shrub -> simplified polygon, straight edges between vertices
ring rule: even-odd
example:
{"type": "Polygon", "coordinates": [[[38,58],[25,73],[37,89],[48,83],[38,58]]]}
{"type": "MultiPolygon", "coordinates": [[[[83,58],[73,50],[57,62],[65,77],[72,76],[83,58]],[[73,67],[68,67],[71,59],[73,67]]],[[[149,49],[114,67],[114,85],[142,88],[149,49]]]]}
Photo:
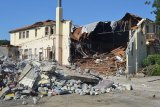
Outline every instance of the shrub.
{"type": "Polygon", "coordinates": [[[160,55],[158,54],[154,54],[156,55],[150,55],[145,59],[144,59],[143,63],[143,67],[145,67],[145,72],[143,72],[147,75],[152,76],[160,76],[160,55]]]}
{"type": "Polygon", "coordinates": [[[153,65],[157,64],[160,65],[160,55],[158,54],[154,54],[156,55],[150,55],[145,59],[144,59],[143,63],[143,67],[150,66],[148,65],[153,65]]]}
{"type": "Polygon", "coordinates": [[[160,76],[160,65],[156,64],[157,65],[154,65],[152,74],[150,75],[155,76],[160,76]]]}

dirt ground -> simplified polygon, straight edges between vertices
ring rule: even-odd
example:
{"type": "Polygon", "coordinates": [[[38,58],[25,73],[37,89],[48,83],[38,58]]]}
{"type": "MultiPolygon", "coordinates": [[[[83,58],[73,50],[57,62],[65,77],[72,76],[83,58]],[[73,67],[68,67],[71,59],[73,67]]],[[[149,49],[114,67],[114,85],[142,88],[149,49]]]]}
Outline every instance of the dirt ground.
{"type": "Polygon", "coordinates": [[[73,94],[72,95],[68,95],[49,97],[45,97],[41,99],[37,105],[33,105],[33,104],[32,100],[28,101],[28,105],[23,105],[22,106],[21,101],[17,102],[13,101],[7,102],[1,102],[0,107],[15,107],[13,106],[20,107],[34,107],[32,106],[39,107],[159,107],[160,103],[160,94],[156,92],[156,96],[157,97],[153,98],[154,92],[150,92],[144,91],[146,92],[134,91],[126,91],[124,92],[116,92],[108,93],[103,95],[95,96],[81,96],[73,94]]]}
{"type": "MultiPolygon", "coordinates": [[[[26,101],[29,103],[26,105],[22,105],[22,101],[13,101],[15,100],[9,101],[0,101],[0,107],[15,107],[13,106],[20,107],[159,107],[160,103],[160,81],[160,77],[151,77],[147,78],[135,78],[130,81],[132,83],[133,87],[134,90],[130,91],[124,91],[116,90],[112,92],[96,96],[88,96],[90,95],[82,96],[74,94],[70,95],[65,95],[49,97],[44,97],[40,99],[37,105],[34,105],[32,99],[26,101]]],[[[126,83],[124,77],[116,78],[117,81],[126,83]]]]}

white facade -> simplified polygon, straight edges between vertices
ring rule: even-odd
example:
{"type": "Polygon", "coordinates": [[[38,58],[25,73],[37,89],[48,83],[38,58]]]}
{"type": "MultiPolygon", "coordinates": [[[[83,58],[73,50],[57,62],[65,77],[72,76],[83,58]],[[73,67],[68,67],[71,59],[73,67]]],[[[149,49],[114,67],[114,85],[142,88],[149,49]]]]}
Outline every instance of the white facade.
{"type": "Polygon", "coordinates": [[[55,24],[48,24],[50,25],[46,25],[33,28],[27,28],[29,29],[22,28],[19,30],[12,31],[10,32],[11,36],[10,41],[11,39],[11,45],[18,46],[19,46],[20,56],[21,59],[28,59],[45,60],[49,60],[54,58],[55,50],[55,35],[56,31],[55,26],[56,28],[55,24]]]}

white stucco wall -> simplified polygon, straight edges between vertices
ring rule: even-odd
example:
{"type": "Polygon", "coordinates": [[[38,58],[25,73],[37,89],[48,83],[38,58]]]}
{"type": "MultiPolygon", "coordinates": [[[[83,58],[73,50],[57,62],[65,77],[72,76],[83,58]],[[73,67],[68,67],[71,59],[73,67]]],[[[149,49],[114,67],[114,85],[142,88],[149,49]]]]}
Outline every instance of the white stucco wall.
{"type": "Polygon", "coordinates": [[[71,21],[62,20],[63,12],[63,11],[62,7],[57,7],[56,10],[56,52],[55,57],[57,62],[62,65],[70,65],[69,59],[70,57],[70,39],[71,25],[71,21]]]}
{"type": "Polygon", "coordinates": [[[40,56],[39,52],[42,52],[43,58],[41,59],[45,60],[49,60],[47,58],[47,48],[50,48],[52,52],[53,51],[55,50],[54,47],[55,43],[54,45],[55,41],[55,36],[53,37],[52,35],[52,38],[45,37],[40,39],[34,40],[33,41],[22,44],[21,43],[21,48],[20,49],[22,50],[22,54],[20,55],[24,55],[24,50],[26,49],[30,50],[29,49],[33,50],[31,52],[32,56],[29,56],[29,59],[34,59],[39,60],[39,54],[40,56]],[[36,48],[36,52],[35,54],[35,50],[36,48]]]}
{"type": "MultiPolygon", "coordinates": [[[[156,33],[156,29],[155,32],[153,32],[153,28],[155,24],[147,20],[144,21],[144,22],[139,25],[137,29],[134,30],[134,33],[131,34],[131,37],[135,40],[132,43],[132,47],[129,45],[128,45],[126,53],[126,60],[127,58],[126,67],[127,68],[126,73],[134,73],[138,72],[139,68],[141,68],[142,63],[143,61],[147,56],[147,49],[146,40],[147,42],[146,35],[147,33],[156,33]],[[146,31],[146,26],[149,26],[149,32],[146,31]],[[129,51],[129,48],[132,48],[132,51],[129,51]]],[[[131,38],[130,41],[131,43],[131,38]]],[[[131,44],[130,42],[129,44],[131,44]]]]}
{"type": "MultiPolygon", "coordinates": [[[[19,50],[22,51],[20,55],[20,57],[21,59],[24,54],[24,51],[25,49],[32,50],[31,52],[28,52],[29,57],[27,58],[32,59],[37,59],[38,61],[39,57],[39,52],[42,52],[42,58],[43,60],[47,60],[47,48],[51,48],[50,49],[53,53],[54,55],[55,47],[55,33],[56,33],[55,31],[56,29],[54,29],[54,34],[51,35],[50,32],[50,27],[49,30],[49,34],[47,35],[45,35],[45,27],[48,27],[46,26],[41,26],[43,27],[39,27],[32,29],[30,29],[22,31],[18,31],[14,33],[11,33],[10,35],[11,45],[18,46],[19,46],[19,50]],[[26,34],[25,33],[25,38],[21,37],[21,40],[19,37],[19,32],[23,32],[27,33],[25,32],[29,31],[29,36],[30,37],[26,38],[26,34]],[[37,29],[37,36],[35,36],[35,29],[37,29]],[[36,53],[35,55],[35,48],[37,52],[36,53]]],[[[54,26],[52,25],[55,28],[55,24],[54,26]]],[[[54,57],[56,56],[51,56],[54,57]]]]}
{"type": "MultiPolygon", "coordinates": [[[[43,27],[38,27],[34,29],[30,29],[22,31],[20,31],[13,33],[10,34],[11,36],[10,35],[11,45],[18,46],[21,44],[25,43],[38,39],[45,37],[46,37],[45,32],[45,27],[47,26],[41,26],[43,27]],[[22,35],[21,39],[19,39],[19,32],[23,32],[21,33],[25,32],[25,37],[24,39],[22,35]],[[29,31],[29,38],[26,38],[26,32],[29,31]],[[35,36],[35,29],[37,29],[37,36],[35,36]]],[[[48,37],[52,35],[47,35],[48,37]]]]}
{"type": "Polygon", "coordinates": [[[62,44],[62,51],[63,49],[62,58],[62,64],[65,65],[70,65],[69,59],[70,57],[70,41],[71,43],[70,39],[71,25],[71,21],[67,21],[63,22],[62,26],[63,30],[62,35],[63,35],[62,44]]]}

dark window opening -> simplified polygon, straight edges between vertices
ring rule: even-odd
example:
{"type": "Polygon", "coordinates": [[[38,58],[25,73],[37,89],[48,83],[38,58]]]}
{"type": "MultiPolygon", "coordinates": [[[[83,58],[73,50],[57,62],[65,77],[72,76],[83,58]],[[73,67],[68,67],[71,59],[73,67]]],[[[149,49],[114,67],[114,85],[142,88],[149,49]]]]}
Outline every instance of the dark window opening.
{"type": "Polygon", "coordinates": [[[26,34],[26,38],[29,38],[29,31],[27,31],[26,34]]]}
{"type": "Polygon", "coordinates": [[[146,33],[149,33],[149,26],[147,24],[146,29],[146,33]]]}
{"type": "Polygon", "coordinates": [[[22,36],[22,32],[19,32],[19,38],[20,40],[22,36]]]}
{"type": "Polygon", "coordinates": [[[54,30],[53,27],[50,27],[50,34],[54,34],[54,30]]]}
{"type": "Polygon", "coordinates": [[[37,29],[35,29],[35,37],[37,37],[37,29]]]}
{"type": "Polygon", "coordinates": [[[23,38],[25,38],[25,32],[23,32],[23,38]]]}
{"type": "Polygon", "coordinates": [[[49,27],[46,27],[45,30],[45,35],[48,35],[49,33],[49,27]]]}

